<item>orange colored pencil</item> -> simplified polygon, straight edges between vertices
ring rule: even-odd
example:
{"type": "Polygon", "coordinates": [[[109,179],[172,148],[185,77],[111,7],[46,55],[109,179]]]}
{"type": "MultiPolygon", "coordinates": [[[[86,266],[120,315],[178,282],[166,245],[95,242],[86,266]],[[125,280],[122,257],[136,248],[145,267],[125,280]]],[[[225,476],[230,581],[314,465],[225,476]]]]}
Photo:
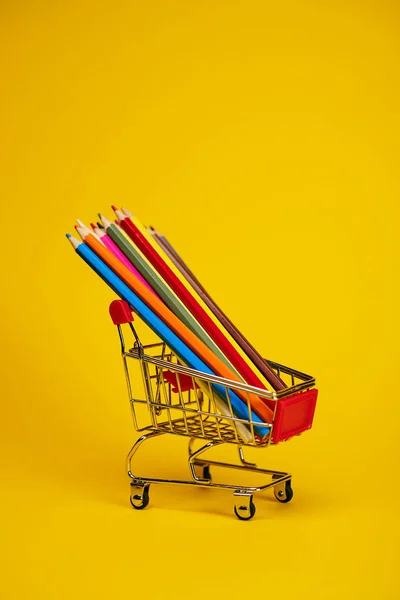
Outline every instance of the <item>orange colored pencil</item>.
{"type": "MultiPolygon", "coordinates": [[[[153,295],[147,289],[98,239],[87,227],[76,227],[77,231],[83,240],[115,274],[119,276],[141,299],[149,307],[200,357],[219,375],[233,381],[241,381],[235,373],[228,367],[185,325],[165,306],[163,302],[153,295]]],[[[251,406],[255,413],[267,423],[272,423],[273,414],[270,408],[266,405],[264,400],[254,394],[249,394],[251,406]]],[[[247,394],[239,390],[235,391],[247,405],[247,394]]]]}

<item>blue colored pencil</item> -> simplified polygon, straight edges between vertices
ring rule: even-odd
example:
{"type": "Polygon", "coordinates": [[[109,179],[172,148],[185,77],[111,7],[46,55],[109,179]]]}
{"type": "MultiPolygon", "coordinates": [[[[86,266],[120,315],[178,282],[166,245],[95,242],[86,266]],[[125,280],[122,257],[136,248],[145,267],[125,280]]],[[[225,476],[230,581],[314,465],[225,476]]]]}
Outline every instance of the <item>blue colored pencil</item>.
{"type": "MultiPolygon", "coordinates": [[[[67,237],[78,255],[113,289],[115,293],[127,302],[143,320],[174,352],[186,365],[195,370],[214,376],[216,375],[151,309],[92,251],[86,244],[67,234],[67,237]]],[[[249,419],[248,406],[230,389],[229,394],[232,409],[237,417],[245,420],[249,419]]],[[[255,413],[251,412],[252,421],[261,425],[254,425],[254,430],[261,438],[265,438],[269,433],[270,429],[264,425],[263,421],[255,413]]],[[[219,397],[226,403],[225,388],[217,383],[212,385],[219,397]]]]}

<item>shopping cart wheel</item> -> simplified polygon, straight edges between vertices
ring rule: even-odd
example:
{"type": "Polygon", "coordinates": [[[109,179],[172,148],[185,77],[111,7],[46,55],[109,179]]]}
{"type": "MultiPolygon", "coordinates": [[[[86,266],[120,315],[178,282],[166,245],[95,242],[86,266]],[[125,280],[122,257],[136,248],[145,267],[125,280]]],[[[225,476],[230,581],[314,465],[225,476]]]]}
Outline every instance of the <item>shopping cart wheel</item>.
{"type": "Polygon", "coordinates": [[[132,494],[131,492],[130,500],[132,507],[138,510],[141,510],[147,507],[149,503],[149,484],[140,487],[136,486],[132,488],[132,494]]]}
{"type": "Polygon", "coordinates": [[[248,497],[244,497],[242,502],[241,500],[235,505],[234,510],[235,515],[237,516],[239,520],[249,520],[253,518],[256,512],[256,508],[253,502],[253,495],[248,497]]]}
{"type": "Polygon", "coordinates": [[[274,488],[274,493],[275,497],[279,502],[283,503],[287,503],[291,501],[293,497],[293,491],[291,485],[291,481],[287,480],[285,483],[284,487],[280,487],[274,488]]]}

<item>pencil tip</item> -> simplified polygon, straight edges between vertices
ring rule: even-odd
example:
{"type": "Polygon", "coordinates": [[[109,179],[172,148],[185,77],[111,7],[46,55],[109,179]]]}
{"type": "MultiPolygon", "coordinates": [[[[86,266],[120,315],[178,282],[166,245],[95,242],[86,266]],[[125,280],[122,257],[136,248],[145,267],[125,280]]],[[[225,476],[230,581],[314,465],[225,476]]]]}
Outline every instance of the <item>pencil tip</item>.
{"type": "Polygon", "coordinates": [[[101,220],[102,216],[102,215],[99,211],[98,216],[101,220]]]}
{"type": "Polygon", "coordinates": [[[74,227],[77,231],[78,228],[78,225],[76,224],[75,223],[74,227]]]}
{"type": "Polygon", "coordinates": [[[90,223],[91,226],[94,231],[96,229],[96,225],[94,223],[90,223]]]}
{"type": "Polygon", "coordinates": [[[67,238],[71,238],[71,234],[67,233],[66,236],[67,238]]]}

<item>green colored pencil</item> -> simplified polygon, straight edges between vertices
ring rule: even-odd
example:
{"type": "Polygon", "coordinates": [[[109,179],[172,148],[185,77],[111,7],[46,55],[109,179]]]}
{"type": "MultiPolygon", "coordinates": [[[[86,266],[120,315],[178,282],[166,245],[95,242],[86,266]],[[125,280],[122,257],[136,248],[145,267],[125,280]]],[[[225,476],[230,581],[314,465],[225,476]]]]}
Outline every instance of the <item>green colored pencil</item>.
{"type": "Polygon", "coordinates": [[[123,233],[119,230],[118,226],[107,219],[103,215],[99,214],[99,216],[106,232],[127,258],[132,263],[142,276],[173,313],[195,334],[228,366],[237,373],[230,363],[218,347],[199,324],[197,321],[164,281],[144,258],[140,251],[131,243],[127,239],[123,233]]]}

